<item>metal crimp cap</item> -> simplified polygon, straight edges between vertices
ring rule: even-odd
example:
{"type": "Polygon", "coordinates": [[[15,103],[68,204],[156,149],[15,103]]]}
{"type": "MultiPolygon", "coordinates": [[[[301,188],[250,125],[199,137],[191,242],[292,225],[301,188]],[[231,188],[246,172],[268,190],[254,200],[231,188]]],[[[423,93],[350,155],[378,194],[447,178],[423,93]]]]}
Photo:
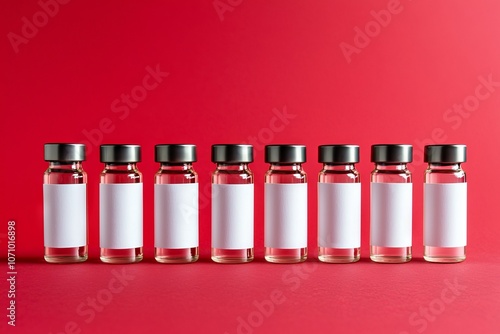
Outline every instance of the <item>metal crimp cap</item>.
{"type": "Polygon", "coordinates": [[[359,145],[322,145],[318,147],[318,162],[325,163],[339,164],[358,163],[359,161],[359,145]]]}
{"type": "Polygon", "coordinates": [[[306,162],[306,146],[302,145],[267,145],[265,148],[265,162],[270,163],[302,163],[306,162]]]}
{"type": "Polygon", "coordinates": [[[371,161],[378,163],[408,163],[412,162],[413,157],[412,156],[413,150],[412,145],[400,144],[380,144],[376,145],[372,145],[371,150],[371,161]]]}
{"type": "Polygon", "coordinates": [[[244,144],[217,144],[212,146],[212,153],[211,158],[212,162],[217,163],[248,163],[253,162],[253,146],[244,144]]]}
{"type": "Polygon", "coordinates": [[[106,145],[100,145],[100,161],[103,163],[135,163],[141,161],[141,149],[140,145],[135,145],[123,144],[113,145],[110,144],[106,145]]]}
{"type": "Polygon", "coordinates": [[[160,144],[155,146],[155,161],[162,163],[189,163],[197,161],[196,149],[196,145],[186,144],[160,144]]]}
{"type": "Polygon", "coordinates": [[[449,144],[447,145],[428,145],[424,147],[424,162],[433,163],[459,163],[466,162],[466,145],[460,144],[449,144]]]}
{"type": "Polygon", "coordinates": [[[85,161],[86,157],[86,148],[84,144],[58,143],[46,143],[44,146],[44,161],[85,161]]]}

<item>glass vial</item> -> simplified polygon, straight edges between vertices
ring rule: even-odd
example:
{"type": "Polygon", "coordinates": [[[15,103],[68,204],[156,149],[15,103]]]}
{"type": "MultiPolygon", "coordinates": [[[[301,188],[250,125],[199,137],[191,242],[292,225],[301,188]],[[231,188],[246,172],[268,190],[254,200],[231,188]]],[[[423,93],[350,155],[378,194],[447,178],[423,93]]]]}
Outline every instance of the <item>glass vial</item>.
{"type": "Polygon", "coordinates": [[[211,257],[213,261],[220,263],[243,263],[252,261],[254,257],[254,178],[248,164],[253,161],[253,147],[249,145],[212,145],[212,162],[216,163],[216,169],[212,175],[212,240],[211,257]]]}
{"type": "Polygon", "coordinates": [[[361,235],[361,191],[360,176],[354,165],[359,162],[359,145],[323,145],[318,147],[318,161],[323,164],[323,169],[319,172],[318,187],[318,257],[320,261],[331,263],[349,263],[358,261],[360,257],[361,235]]]}
{"type": "Polygon", "coordinates": [[[141,261],[143,257],[143,190],[142,175],[137,168],[137,163],[141,161],[141,149],[139,145],[100,145],[100,160],[106,165],[100,177],[100,260],[107,263],[132,263],[141,261]]]}
{"type": "Polygon", "coordinates": [[[199,256],[198,219],[198,174],[194,171],[192,163],[196,161],[196,145],[163,144],[155,146],[155,161],[160,163],[160,168],[155,175],[154,196],[154,232],[155,260],[162,263],[188,263],[197,261],[199,256]]]}
{"type": "Polygon", "coordinates": [[[50,163],[44,174],[43,191],[44,215],[44,259],[50,263],[65,263],[82,262],[87,260],[88,254],[87,193],[87,175],[82,166],[82,162],[85,161],[85,145],[81,144],[49,143],[44,145],[44,160],[50,163]]]}
{"type": "Polygon", "coordinates": [[[266,145],[265,150],[265,162],[270,163],[270,167],[265,176],[265,187],[264,191],[265,203],[264,240],[266,261],[276,263],[293,263],[306,261],[307,255],[307,179],[306,174],[302,167],[302,163],[306,162],[306,147],[302,145],[266,145]]]}
{"type": "Polygon", "coordinates": [[[465,261],[466,256],[467,230],[467,186],[465,173],[460,164],[466,161],[466,145],[429,145],[425,147],[424,161],[429,164],[424,176],[424,259],[430,262],[449,263],[465,261]]]}
{"type": "Polygon", "coordinates": [[[370,196],[370,257],[372,261],[384,263],[401,263],[410,261],[412,256],[412,176],[406,165],[412,161],[412,145],[373,145],[371,149],[371,161],[375,163],[375,170],[371,173],[370,196]]]}

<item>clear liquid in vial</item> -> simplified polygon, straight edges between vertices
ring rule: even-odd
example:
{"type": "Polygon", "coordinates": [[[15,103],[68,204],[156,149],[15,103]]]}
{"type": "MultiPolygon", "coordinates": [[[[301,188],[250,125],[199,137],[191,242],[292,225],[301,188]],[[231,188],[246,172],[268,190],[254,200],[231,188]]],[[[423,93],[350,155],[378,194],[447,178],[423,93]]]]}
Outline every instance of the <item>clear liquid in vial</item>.
{"type": "MultiPolygon", "coordinates": [[[[253,175],[248,168],[248,164],[242,164],[218,164],[218,168],[212,175],[212,184],[253,184],[253,175]]],[[[211,258],[214,262],[221,263],[245,263],[253,261],[254,257],[254,248],[236,249],[226,249],[211,247],[211,258]]],[[[233,222],[236,224],[239,222],[233,222]]]]}
{"type": "MultiPolygon", "coordinates": [[[[306,174],[302,169],[300,164],[285,164],[281,165],[277,164],[272,164],[270,170],[267,171],[265,175],[265,183],[307,183],[307,178],[306,174]]],[[[307,254],[308,252],[307,247],[289,249],[283,248],[265,247],[265,260],[272,263],[293,263],[304,262],[307,258],[307,254]]]]}
{"type": "MultiPolygon", "coordinates": [[[[359,174],[355,169],[353,164],[341,164],[337,165],[329,164],[325,164],[323,169],[319,175],[319,182],[324,183],[360,183],[360,178],[359,174]]],[[[352,248],[342,248],[318,247],[318,259],[323,262],[332,263],[350,263],[359,261],[360,257],[360,247],[352,248]]]]}
{"type": "MultiPolygon", "coordinates": [[[[437,184],[442,183],[466,183],[466,174],[461,168],[459,164],[452,164],[442,165],[432,164],[432,171],[427,169],[424,176],[424,183],[433,183],[437,184]]],[[[466,246],[454,247],[437,247],[424,245],[424,259],[429,262],[444,263],[456,263],[464,261],[466,258],[466,246]]]]}
{"type": "MultiPolygon", "coordinates": [[[[83,171],[81,162],[59,163],[52,162],[49,164],[49,168],[44,175],[44,184],[87,184],[87,174],[83,171]]],[[[83,262],[88,259],[88,245],[83,245],[85,246],[61,248],[49,247],[44,247],[44,258],[47,263],[74,263],[83,262]]]]}
{"type": "MultiPolygon", "coordinates": [[[[131,163],[127,164],[109,164],[101,174],[100,179],[102,184],[132,183],[142,183],[142,174],[136,169],[136,164],[131,163]]],[[[119,264],[124,263],[134,263],[142,261],[143,257],[143,247],[135,247],[137,248],[120,249],[100,248],[100,258],[102,262],[119,264]]]]}
{"type": "MultiPolygon", "coordinates": [[[[412,183],[412,178],[411,174],[406,168],[406,164],[388,164],[377,164],[375,171],[372,172],[371,177],[371,182],[386,183],[412,183]]],[[[384,263],[402,263],[409,262],[412,258],[412,247],[387,247],[376,245],[370,245],[370,259],[375,262],[384,263]]]]}
{"type": "MultiPolygon", "coordinates": [[[[198,183],[198,175],[192,168],[192,164],[161,164],[160,170],[155,174],[155,184],[173,184],[194,183],[198,183]]],[[[155,258],[157,262],[164,263],[187,263],[196,262],[199,257],[199,247],[183,248],[165,248],[155,247],[155,258]]]]}

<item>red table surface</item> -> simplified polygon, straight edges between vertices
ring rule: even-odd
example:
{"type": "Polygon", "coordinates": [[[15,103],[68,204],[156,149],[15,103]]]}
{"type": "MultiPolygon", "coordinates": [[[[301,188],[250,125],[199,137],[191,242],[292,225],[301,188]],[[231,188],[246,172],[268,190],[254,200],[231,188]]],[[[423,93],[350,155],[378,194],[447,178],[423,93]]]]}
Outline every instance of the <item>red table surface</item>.
{"type": "MultiPolygon", "coordinates": [[[[364,258],[358,264],[344,265],[328,265],[312,260],[301,264],[281,265],[265,263],[261,258],[247,265],[218,265],[203,257],[199,263],[187,265],[160,265],[150,260],[136,265],[106,265],[94,261],[78,265],[50,265],[39,262],[23,262],[18,265],[17,328],[8,328],[8,332],[31,333],[127,333],[144,332],[161,333],[366,333],[498,333],[500,317],[498,277],[500,273],[500,264],[473,257],[458,265],[425,264],[420,258],[404,265],[386,265],[373,263],[364,258]]],[[[2,327],[7,328],[4,320],[2,327]]]]}
{"type": "Polygon", "coordinates": [[[0,204],[0,253],[6,277],[0,285],[0,324],[2,333],[113,333],[162,332],[175,333],[500,333],[499,262],[496,255],[500,233],[498,195],[500,100],[500,2],[493,0],[469,0],[285,1],[212,0],[198,1],[99,1],[0,1],[0,204]],[[198,161],[194,166],[200,178],[200,262],[188,265],[164,265],[153,263],[153,176],[159,165],[154,162],[153,145],[161,143],[192,143],[198,146],[198,161]],[[89,241],[90,261],[76,265],[50,265],[43,262],[43,224],[42,175],[48,164],[42,160],[44,142],[84,142],[87,146],[89,241]],[[468,146],[468,160],[464,165],[468,179],[468,258],[464,263],[452,265],[429,264],[422,261],[422,220],[423,146],[432,143],[462,143],[468,146]],[[105,143],[140,143],[144,153],[139,167],[144,175],[144,263],[125,266],[98,264],[99,231],[98,184],[103,165],[99,162],[98,145],[105,143]],[[250,165],[255,175],[255,234],[256,262],[244,265],[219,265],[210,262],[210,173],[215,167],[210,161],[210,144],[251,142],[255,148],[255,162],[250,165]],[[329,265],[316,262],[317,234],[317,145],[347,142],[361,146],[362,216],[362,261],[347,265],[329,265]],[[276,265],[263,262],[263,175],[268,167],[264,162],[263,145],[281,143],[306,144],[308,161],[303,165],[309,177],[308,230],[309,260],[302,265],[276,265]],[[414,162],[409,165],[414,177],[413,208],[413,262],[403,265],[382,265],[369,262],[369,205],[370,145],[380,143],[406,143],[414,145],[414,162]],[[8,301],[7,221],[16,221],[16,328],[7,324],[8,301]],[[100,300],[95,312],[86,303],[100,300]]]}

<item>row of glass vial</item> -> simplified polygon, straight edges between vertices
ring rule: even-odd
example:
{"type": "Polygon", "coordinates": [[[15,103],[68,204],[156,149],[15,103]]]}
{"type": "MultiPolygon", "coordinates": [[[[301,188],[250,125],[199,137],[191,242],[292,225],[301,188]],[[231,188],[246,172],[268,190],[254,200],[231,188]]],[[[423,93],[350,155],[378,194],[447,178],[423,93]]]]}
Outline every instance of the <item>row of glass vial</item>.
{"type": "MultiPolygon", "coordinates": [[[[195,262],[198,258],[198,177],[192,165],[196,160],[195,145],[156,145],[154,159],[162,165],[155,176],[155,258],[159,263],[195,262]]],[[[361,219],[361,197],[360,176],[354,165],[359,162],[359,145],[323,145],[318,148],[318,160],[324,164],[318,179],[318,257],[322,262],[343,263],[356,262],[360,259],[361,219]]],[[[81,164],[85,159],[85,146],[80,144],[45,144],[45,159],[50,164],[44,178],[44,233],[45,259],[49,262],[81,262],[87,259],[86,176],[81,164]]],[[[424,180],[424,259],[433,262],[459,262],[465,259],[467,227],[467,195],[465,174],[460,165],[466,161],[466,145],[430,145],[425,147],[424,161],[429,163],[424,180]]],[[[254,255],[254,177],[248,165],[253,161],[253,148],[249,145],[212,145],[212,161],[218,165],[212,175],[212,260],[222,263],[240,263],[252,261],[254,255]]],[[[112,263],[139,262],[142,258],[143,237],[142,176],[136,165],[141,159],[140,145],[101,145],[101,162],[106,163],[100,181],[100,244],[102,261],[112,263]]],[[[307,258],[307,178],[302,166],[306,159],[306,148],[302,145],[267,145],[265,151],[265,161],[271,164],[265,176],[265,259],[270,262],[283,263],[301,262],[307,258]]],[[[391,145],[372,145],[371,159],[376,165],[371,175],[370,226],[370,258],[376,262],[399,263],[411,260],[412,220],[412,178],[407,166],[412,160],[412,145],[391,145]]]]}

